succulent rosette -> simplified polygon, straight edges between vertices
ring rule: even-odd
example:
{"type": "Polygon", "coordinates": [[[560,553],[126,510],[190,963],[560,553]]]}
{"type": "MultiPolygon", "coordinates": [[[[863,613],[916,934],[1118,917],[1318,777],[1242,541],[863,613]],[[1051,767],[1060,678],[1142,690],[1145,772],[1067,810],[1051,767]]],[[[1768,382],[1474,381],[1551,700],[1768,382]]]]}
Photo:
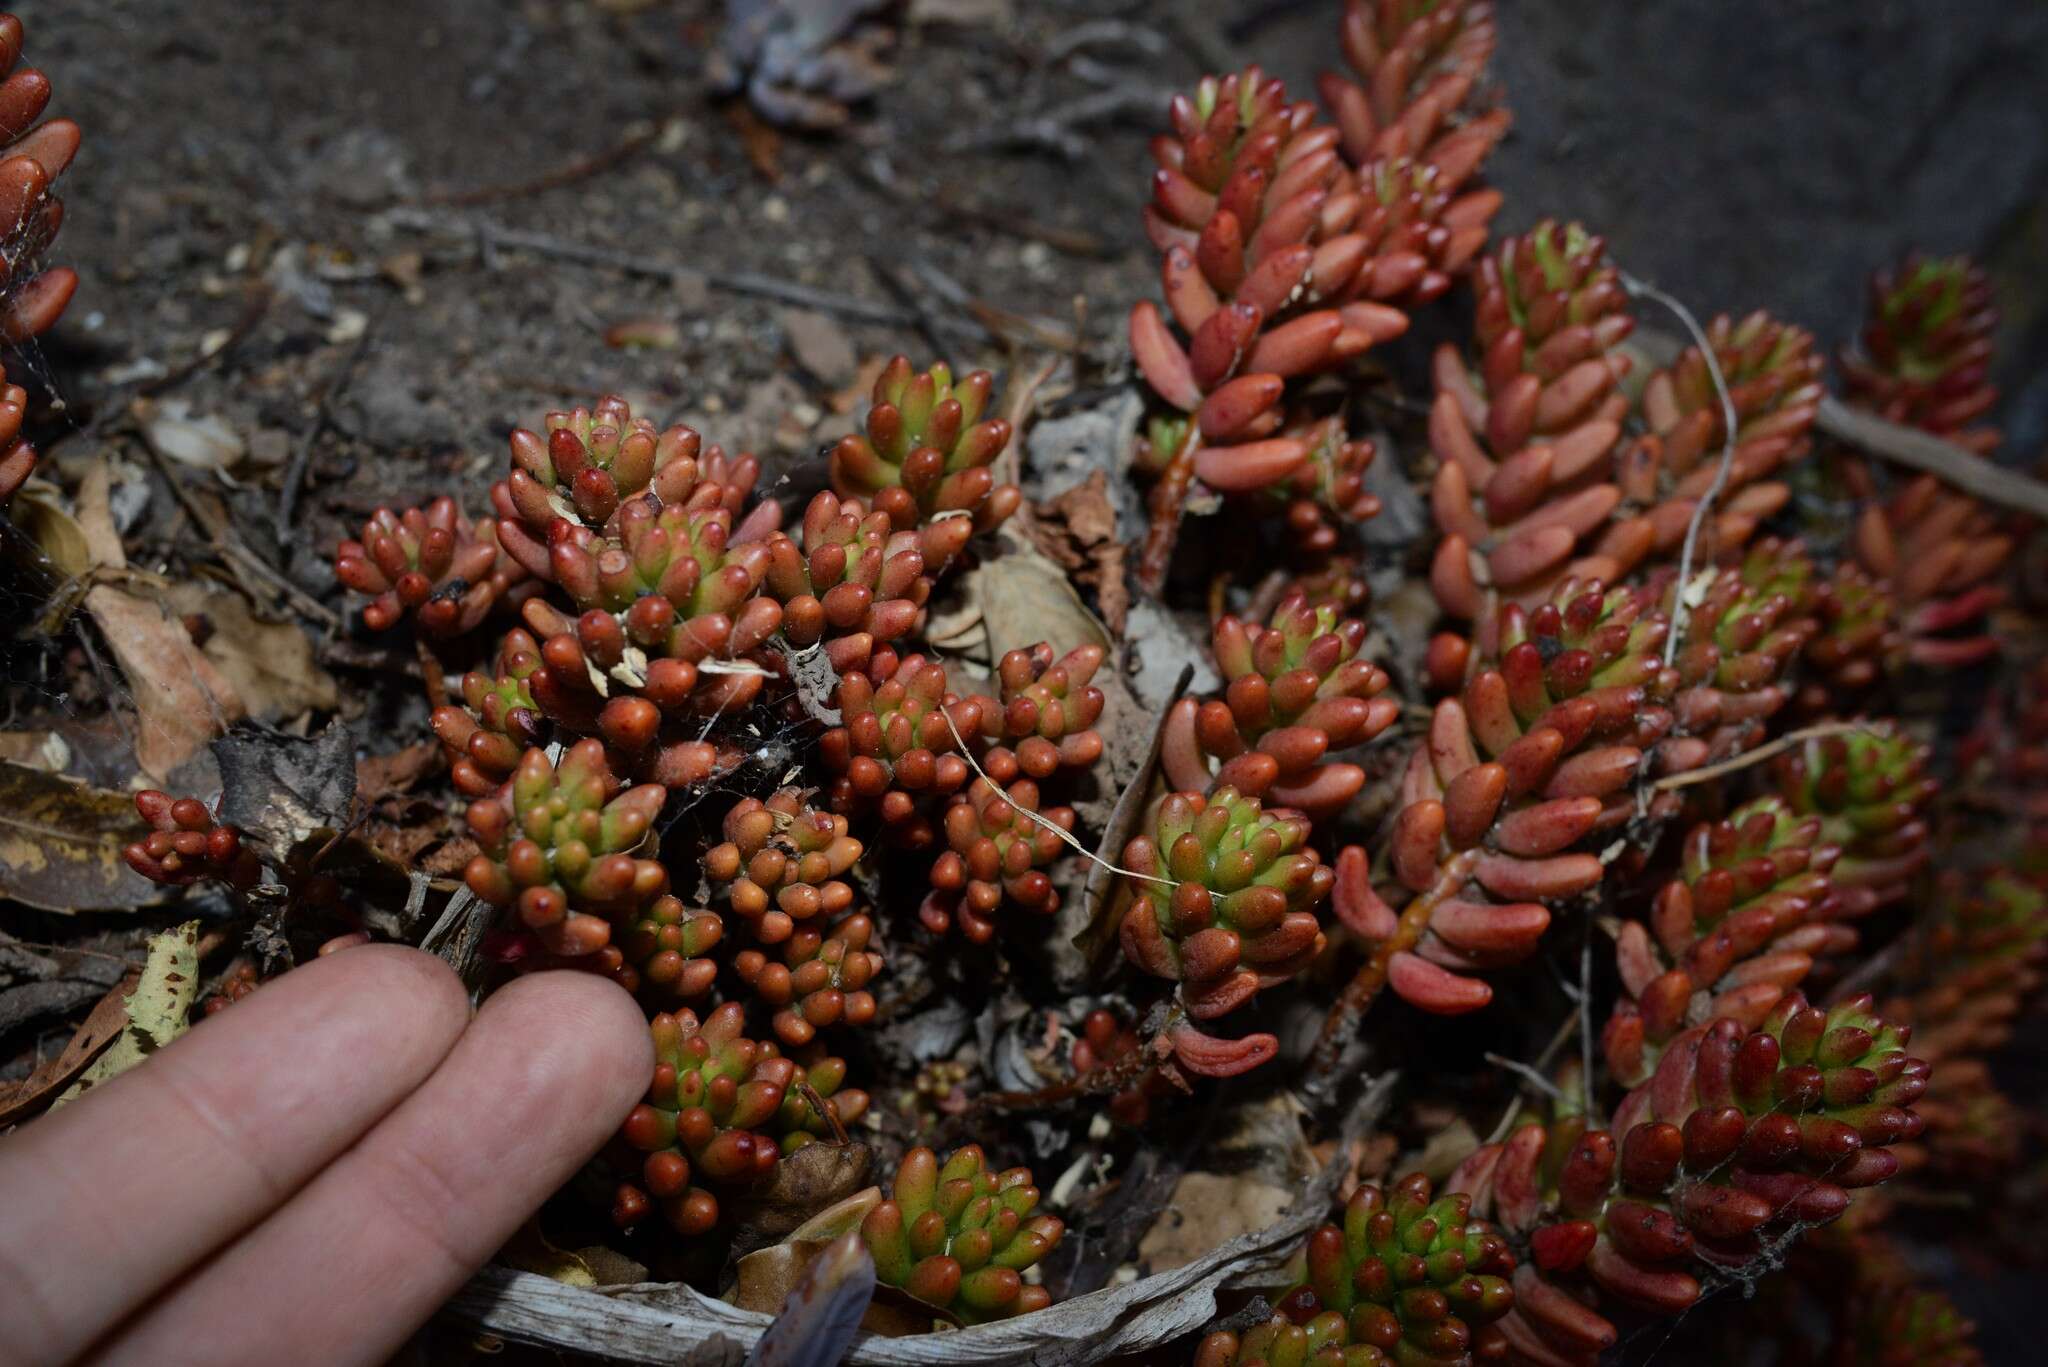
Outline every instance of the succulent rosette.
{"type": "Polygon", "coordinates": [[[422,632],[435,637],[457,636],[478,627],[494,606],[528,578],[525,569],[500,549],[492,521],[472,522],[460,514],[453,499],[444,495],[424,506],[397,513],[380,507],[363,527],[360,538],[341,542],[335,560],[336,577],[346,586],[372,599],[362,612],[365,624],[374,630],[388,629],[410,613],[422,632]]]}
{"type": "Polygon", "coordinates": [[[842,878],[862,856],[863,844],[849,834],[846,818],[811,807],[800,790],[781,789],[766,801],[744,798],[730,810],[722,823],[726,840],[705,853],[703,867],[713,882],[724,885],[726,902],[762,945],[777,945],[789,940],[799,924],[828,921],[850,910],[854,892],[842,878]]]}
{"type": "Polygon", "coordinates": [[[1226,785],[1209,793],[1173,792],[1159,802],[1141,834],[1127,844],[1121,861],[1132,901],[1121,922],[1120,937],[1126,957],[1142,970],[1180,983],[1181,996],[1192,1016],[1211,1019],[1240,1006],[1260,989],[1300,972],[1325,943],[1316,908],[1328,895],[1335,875],[1308,845],[1309,821],[1297,813],[1270,810],[1226,785]]]}
{"type": "Polygon", "coordinates": [[[658,862],[634,855],[666,801],[667,789],[652,783],[626,789],[609,766],[601,741],[579,741],[553,763],[542,749],[528,749],[504,790],[470,804],[466,822],[481,851],[465,870],[465,880],[476,895],[496,905],[515,908],[520,922],[538,934],[549,951],[569,957],[594,952],[609,943],[611,928],[607,917],[639,907],[667,889],[667,874],[658,862]]]}
{"type": "Polygon", "coordinates": [[[911,1150],[899,1165],[887,1199],[868,1211],[860,1231],[874,1260],[877,1279],[969,1325],[1010,1317],[1046,1307],[1051,1295],[1041,1286],[1025,1282],[1022,1276],[1057,1245],[1065,1229],[1059,1218],[1038,1213],[1039,1193],[1027,1168],[991,1172],[980,1147],[971,1145],[955,1151],[941,1166],[935,1154],[925,1147],[911,1150]]]}
{"type": "Polygon", "coordinates": [[[621,1225],[635,1225],[652,1207],[681,1235],[701,1235],[718,1224],[719,1203],[710,1186],[730,1188],[759,1181],[772,1171],[782,1152],[773,1133],[786,1096],[799,1070],[770,1047],[744,1037],[744,1008],[729,1002],[700,1021],[691,1011],[657,1015],[651,1025],[657,1059],[647,1098],[628,1115],[621,1131],[626,1144],[643,1155],[640,1187],[624,1185],[616,1198],[614,1217],[621,1225]]]}
{"type": "MultiPolygon", "coordinates": [[[[940,363],[916,373],[906,356],[894,356],[876,380],[865,433],[846,436],[831,452],[832,481],[841,498],[859,498],[889,517],[899,531],[965,514],[958,536],[962,543],[969,532],[989,532],[1009,518],[1021,502],[1021,492],[1014,484],[997,484],[992,465],[1010,442],[1011,424],[1005,419],[988,416],[994,381],[987,371],[974,371],[955,380],[948,366],[940,363]]],[[[953,557],[928,543],[925,547],[929,571],[940,574],[953,557]]]]}

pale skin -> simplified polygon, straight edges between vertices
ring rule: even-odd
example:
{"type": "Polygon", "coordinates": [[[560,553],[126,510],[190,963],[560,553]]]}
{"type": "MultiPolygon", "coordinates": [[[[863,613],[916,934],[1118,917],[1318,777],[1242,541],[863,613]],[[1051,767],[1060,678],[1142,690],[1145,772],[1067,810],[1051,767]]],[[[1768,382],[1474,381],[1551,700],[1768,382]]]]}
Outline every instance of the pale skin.
{"type": "Polygon", "coordinates": [[[12,1364],[381,1363],[611,1136],[646,1089],[654,1060],[645,1018],[625,992],[593,975],[557,972],[524,977],[493,994],[472,1018],[461,984],[436,958],[396,946],[362,946],[307,963],[204,1022],[149,1061],[0,1141],[0,1358],[12,1364]]]}

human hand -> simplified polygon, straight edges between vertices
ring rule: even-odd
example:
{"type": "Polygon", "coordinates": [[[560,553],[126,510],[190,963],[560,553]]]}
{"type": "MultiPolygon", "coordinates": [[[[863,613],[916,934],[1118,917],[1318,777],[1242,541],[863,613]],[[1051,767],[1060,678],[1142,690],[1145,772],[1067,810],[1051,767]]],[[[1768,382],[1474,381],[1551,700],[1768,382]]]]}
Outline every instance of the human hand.
{"type": "Polygon", "coordinates": [[[365,945],[308,963],[197,1026],[157,1056],[0,1142],[0,1357],[11,1363],[378,1363],[386,1358],[610,1136],[646,1089],[654,1055],[643,1015],[619,988],[591,974],[553,972],[522,978],[492,995],[472,1020],[460,982],[439,960],[413,949],[365,945]]]}

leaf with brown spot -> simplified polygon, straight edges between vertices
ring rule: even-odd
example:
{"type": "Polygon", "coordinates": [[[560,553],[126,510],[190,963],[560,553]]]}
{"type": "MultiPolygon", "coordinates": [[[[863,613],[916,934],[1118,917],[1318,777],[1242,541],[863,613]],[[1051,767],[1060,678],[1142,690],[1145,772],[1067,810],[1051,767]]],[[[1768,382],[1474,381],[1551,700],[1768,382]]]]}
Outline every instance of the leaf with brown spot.
{"type": "Polygon", "coordinates": [[[145,1061],[150,1055],[169,1045],[188,1028],[191,1010],[197,995],[199,922],[195,919],[156,935],[149,942],[147,959],[133,993],[125,1001],[125,1026],[111,1044],[54,1103],[52,1107],[73,1101],[84,1093],[145,1061]]]}
{"type": "Polygon", "coordinates": [[[121,854],[124,847],[149,833],[129,795],[88,786],[24,765],[0,760],[0,894],[45,911],[63,912],[128,910],[162,902],[166,890],[134,873],[121,854]]]}

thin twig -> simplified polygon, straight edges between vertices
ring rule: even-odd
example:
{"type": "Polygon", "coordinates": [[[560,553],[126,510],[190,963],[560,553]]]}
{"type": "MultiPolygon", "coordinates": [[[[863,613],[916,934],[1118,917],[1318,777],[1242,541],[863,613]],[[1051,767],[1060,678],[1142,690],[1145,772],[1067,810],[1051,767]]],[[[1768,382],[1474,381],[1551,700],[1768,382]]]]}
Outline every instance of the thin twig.
{"type": "Polygon", "coordinates": [[[306,593],[240,539],[231,527],[202,506],[184,486],[167,460],[148,441],[140,444],[183,508],[210,537],[215,552],[276,589],[298,611],[333,630],[342,627],[341,617],[306,593]]]}
{"type": "Polygon", "coordinates": [[[224,360],[252,333],[266,314],[274,298],[274,293],[268,285],[258,284],[250,289],[242,311],[219,347],[198,355],[141,386],[135,393],[142,397],[154,397],[178,386],[203,370],[224,360]]]}
{"type": "Polygon", "coordinates": [[[1997,464],[1935,436],[1851,408],[1831,396],[1823,396],[1815,420],[1816,428],[1879,458],[1932,474],[1975,497],[2048,519],[2048,484],[1997,464]]]}
{"type": "Polygon", "coordinates": [[[1075,130],[1095,123],[1136,114],[1155,115],[1172,99],[1168,92],[1148,87],[1114,86],[1019,119],[998,121],[989,131],[957,134],[943,144],[948,151],[1044,149],[1068,161],[1079,162],[1090,157],[1090,143],[1075,130]]]}
{"type": "MultiPolygon", "coordinates": [[[[1539,1052],[1533,1064],[1512,1069],[1525,1076],[1531,1073],[1542,1078],[1542,1070],[1550,1066],[1557,1052],[1578,1027],[1578,1017],[1574,1014],[1564,1018],[1543,1050],[1539,1052]]],[[[1522,1110],[1522,1098],[1519,1093],[1505,1110],[1485,1144],[1497,1143],[1506,1135],[1515,1117],[1522,1110]]]]}
{"type": "MultiPolygon", "coordinates": [[[[609,269],[631,276],[775,300],[872,323],[891,325],[914,325],[918,318],[906,309],[752,272],[709,272],[541,234],[510,229],[483,219],[457,219],[402,207],[387,211],[383,219],[392,226],[416,232],[439,232],[471,239],[482,253],[509,248],[549,258],[609,269]]],[[[958,319],[943,319],[943,325],[953,330],[981,332],[977,325],[958,319]]]]}
{"type": "Polygon", "coordinates": [[[1482,1055],[1487,1062],[1516,1074],[1560,1104],[1567,1104],[1567,1099],[1556,1084],[1533,1066],[1492,1052],[1482,1055]]]}
{"type": "Polygon", "coordinates": [[[1663,663],[1666,668],[1672,667],[1683,636],[1690,610],[1687,595],[1699,534],[1713,505],[1725,489],[1736,452],[1738,417],[1713,345],[1690,311],[1677,298],[1624,271],[1619,278],[1629,294],[1651,299],[1673,312],[1690,332],[1702,356],[1721,407],[1725,432],[1723,451],[1713,480],[1696,504],[1688,524],[1682,548],[1669,632],[1665,641],[1663,663]]]}
{"type": "Polygon", "coordinates": [[[1087,848],[1069,831],[1037,812],[1026,809],[1013,800],[1004,789],[987,775],[972,754],[947,708],[937,709],[953,735],[962,757],[976,775],[986,782],[993,793],[1017,814],[1048,831],[1092,863],[1098,865],[1112,873],[1161,885],[1170,889],[1180,886],[1176,880],[1149,875],[1121,867],[1102,858],[1087,848]]]}
{"type": "Polygon", "coordinates": [[[301,440],[286,470],[279,495],[275,523],[280,543],[285,540],[295,516],[299,497],[316,443],[322,434],[335,426],[333,419],[333,407],[346,392],[377,328],[382,316],[368,323],[348,354],[323,386],[311,428],[301,440]]]}
{"type": "Polygon", "coordinates": [[[1870,723],[1862,721],[1836,722],[1817,724],[1795,730],[1767,744],[1725,761],[1661,778],[1649,786],[1652,791],[1668,790],[1714,780],[1752,766],[1810,740],[1870,730],[1870,723]]]}
{"type": "Polygon", "coordinates": [[[577,160],[552,172],[530,180],[505,185],[483,186],[461,191],[447,190],[430,191],[420,199],[423,204],[450,207],[471,207],[492,202],[526,197],[573,185],[619,166],[655,142],[663,130],[663,123],[639,127],[617,144],[603,151],[577,160]]]}

